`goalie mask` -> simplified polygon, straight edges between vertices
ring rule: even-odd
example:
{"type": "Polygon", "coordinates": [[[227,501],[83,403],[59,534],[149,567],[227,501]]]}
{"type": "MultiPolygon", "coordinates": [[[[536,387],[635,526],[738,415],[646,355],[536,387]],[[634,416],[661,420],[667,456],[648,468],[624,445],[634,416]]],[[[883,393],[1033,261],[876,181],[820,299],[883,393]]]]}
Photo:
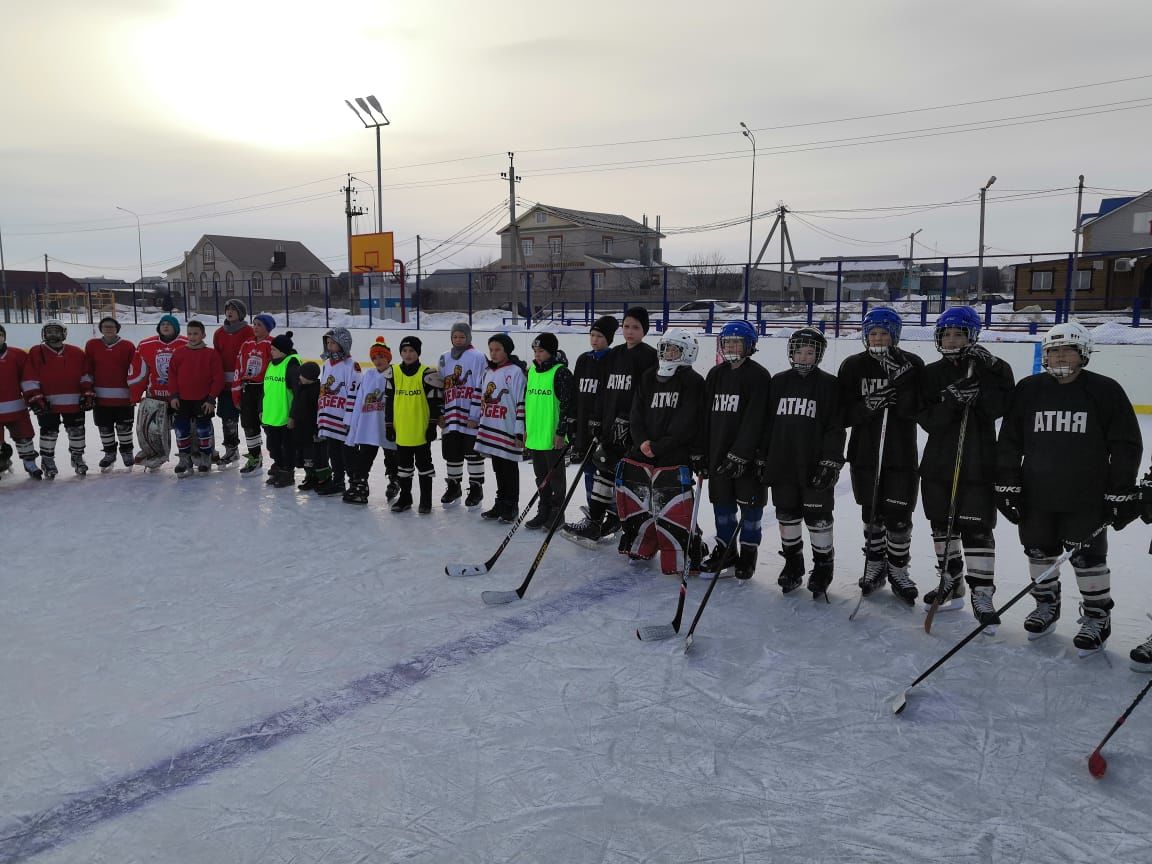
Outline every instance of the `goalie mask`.
{"type": "Polygon", "coordinates": [[[826,337],[816,328],[805,327],[794,332],[788,340],[788,357],[791,367],[802,375],[806,375],[818,366],[822,360],[827,346],[826,337]]]}
{"type": "Polygon", "coordinates": [[[657,348],[658,352],[658,377],[667,378],[671,377],[679,366],[692,366],[698,354],[698,343],[696,338],[686,330],[681,328],[674,328],[669,330],[660,337],[657,348]]]}

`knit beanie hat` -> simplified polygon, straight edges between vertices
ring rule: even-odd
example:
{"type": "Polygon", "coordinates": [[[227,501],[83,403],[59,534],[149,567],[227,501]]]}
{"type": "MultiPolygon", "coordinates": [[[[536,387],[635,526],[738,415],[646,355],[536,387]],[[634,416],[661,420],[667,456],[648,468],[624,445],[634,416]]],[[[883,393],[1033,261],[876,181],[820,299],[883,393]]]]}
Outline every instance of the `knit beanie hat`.
{"type": "Polygon", "coordinates": [[[262,313],[253,317],[253,321],[261,323],[269,333],[275,329],[276,323],[274,318],[270,315],[266,313],[262,313]]]}
{"type": "Polygon", "coordinates": [[[410,347],[419,355],[422,351],[422,342],[418,337],[409,335],[402,338],[398,348],[402,352],[405,347],[410,347]]]}
{"type": "Polygon", "coordinates": [[[450,335],[459,332],[463,333],[470,344],[472,340],[472,328],[467,322],[459,321],[452,326],[450,335]]]}
{"type": "Polygon", "coordinates": [[[318,381],[320,376],[320,368],[318,364],[312,361],[309,361],[302,364],[299,368],[299,377],[306,378],[312,381],[318,381]]]}
{"type": "Polygon", "coordinates": [[[620,324],[614,316],[608,315],[600,318],[591,326],[590,330],[600,332],[605,338],[609,344],[613,341],[614,335],[620,324]]]}
{"type": "Polygon", "coordinates": [[[293,331],[288,331],[273,338],[271,341],[272,346],[282,353],[286,355],[294,353],[293,331]]]}
{"type": "Polygon", "coordinates": [[[229,308],[235,308],[239,318],[241,321],[247,317],[247,308],[245,303],[241,300],[237,298],[231,298],[225,302],[224,309],[226,313],[229,308]]]}
{"type": "Polygon", "coordinates": [[[548,352],[551,357],[555,357],[558,349],[558,340],[555,334],[548,332],[541,332],[535,339],[532,344],[533,349],[538,348],[548,352]]]}
{"type": "Polygon", "coordinates": [[[648,334],[650,323],[648,310],[643,307],[636,306],[628,309],[625,313],[624,318],[633,318],[640,324],[645,334],[648,334]]]}
{"type": "Polygon", "coordinates": [[[510,357],[514,351],[515,347],[513,340],[506,333],[497,333],[489,338],[488,343],[496,342],[502,346],[506,354],[510,357]]]}
{"type": "Polygon", "coordinates": [[[160,333],[160,328],[163,324],[167,323],[173,326],[176,335],[180,334],[180,322],[174,315],[168,314],[164,314],[159,320],[157,324],[157,333],[160,333]]]}
{"type": "Polygon", "coordinates": [[[375,341],[369,349],[369,357],[373,362],[379,356],[383,356],[386,362],[391,362],[392,358],[392,354],[391,350],[387,344],[385,337],[381,335],[376,337],[375,341]]]}

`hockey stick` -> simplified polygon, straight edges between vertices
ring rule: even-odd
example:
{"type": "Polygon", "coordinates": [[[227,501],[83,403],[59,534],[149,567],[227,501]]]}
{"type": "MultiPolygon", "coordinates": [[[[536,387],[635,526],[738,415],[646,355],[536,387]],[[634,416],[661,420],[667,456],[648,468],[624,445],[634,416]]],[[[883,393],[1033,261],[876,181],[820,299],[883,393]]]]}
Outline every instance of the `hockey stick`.
{"type": "MultiPolygon", "coordinates": [[[[881,477],[883,467],[886,432],[889,414],[889,406],[885,406],[883,411],[878,451],[878,459],[869,515],[868,533],[865,550],[865,574],[867,570],[867,556],[871,547],[877,515],[876,511],[878,502],[881,477]]],[[[861,593],[853,610],[849,617],[850,621],[854,620],[861,607],[864,597],[864,589],[861,585],[861,593]]]]}
{"type": "MultiPolygon", "coordinates": [[[[939,566],[939,580],[936,592],[925,619],[924,630],[929,634],[936,614],[940,607],[947,578],[950,549],[955,525],[961,467],[963,462],[963,453],[971,406],[970,402],[965,404],[962,415],[953,475],[943,554],[939,566]]],[[[975,365],[973,360],[968,367],[968,378],[972,377],[975,365]]]]}
{"type": "Polygon", "coordinates": [[[547,486],[553,473],[558,466],[562,464],[572,446],[570,441],[561,452],[559,458],[552,464],[544,478],[536,486],[536,490],[527,505],[520,513],[507,534],[493,555],[482,564],[450,564],[445,566],[445,572],[448,576],[459,577],[482,575],[487,574],[493,567],[539,497],[543,488],[547,486]]]}
{"type": "MultiPolygon", "coordinates": [[[[1086,540],[1069,548],[1044,571],[1021,590],[997,611],[997,615],[1001,616],[1010,608],[1032,591],[1035,586],[1050,581],[1058,568],[1072,557],[1077,551],[1090,543],[1107,528],[1110,523],[1104,523],[1092,532],[1086,540]]],[[[990,625],[981,624],[971,632],[924,672],[895,698],[892,703],[893,714],[899,714],[906,708],[908,693],[918,685],[990,625]]]]}
{"type": "Polygon", "coordinates": [[[1107,762],[1101,753],[1101,749],[1113,735],[1125,722],[1128,717],[1149,691],[1152,687],[1152,681],[1149,681],[1141,690],[1134,700],[1122,714],[1092,753],[1088,760],[1089,773],[1095,778],[1100,779],[1105,775],[1107,768],[1107,762]]]}
{"type": "MultiPolygon", "coordinates": [[[[510,603],[523,598],[530,583],[549,546],[551,540],[563,519],[556,519],[552,523],[544,540],[524,580],[517,589],[510,591],[499,591],[489,590],[482,592],[481,599],[487,605],[500,605],[510,603]]],[[[589,460],[596,445],[592,443],[589,447],[580,463],[575,477],[571,483],[561,506],[561,511],[565,510],[571,499],[577,487],[581,484],[583,477],[583,469],[589,460]]]]}
{"type": "Polygon", "coordinates": [[[690,566],[690,549],[695,537],[701,500],[703,496],[703,478],[694,501],[685,553],[685,558],[680,585],[677,609],[673,620],[671,624],[650,625],[638,628],[636,632],[637,638],[643,641],[653,641],[671,638],[678,634],[681,625],[686,596],[688,577],[690,566]]]}
{"type": "Polygon", "coordinates": [[[684,650],[687,654],[694,644],[694,632],[716,584],[720,579],[720,574],[732,559],[744,521],[742,517],[737,524],[718,566],[713,579],[707,589],[696,612],[685,639],[684,650]]]}

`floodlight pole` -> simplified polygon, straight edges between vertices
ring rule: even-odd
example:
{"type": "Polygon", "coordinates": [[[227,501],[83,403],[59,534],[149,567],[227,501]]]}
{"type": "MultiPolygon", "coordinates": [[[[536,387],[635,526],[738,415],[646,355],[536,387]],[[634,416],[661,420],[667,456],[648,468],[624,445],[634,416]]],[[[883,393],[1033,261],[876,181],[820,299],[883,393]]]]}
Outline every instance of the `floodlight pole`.
{"type": "Polygon", "coordinates": [[[378,99],[373,94],[366,97],[355,97],[355,102],[368,118],[367,120],[347,98],[345,102],[366,128],[374,128],[376,143],[376,170],[377,176],[376,193],[377,215],[377,229],[378,233],[383,233],[382,210],[382,171],[381,140],[380,133],[381,127],[390,125],[390,121],[383,113],[378,99]],[[375,115],[379,114],[380,120],[375,115]]]}
{"type": "Polygon", "coordinates": [[[980,209],[979,232],[978,265],[976,292],[978,298],[983,294],[983,268],[985,249],[984,241],[985,227],[985,215],[986,193],[996,180],[996,176],[992,175],[984,186],[980,190],[980,209]]]}

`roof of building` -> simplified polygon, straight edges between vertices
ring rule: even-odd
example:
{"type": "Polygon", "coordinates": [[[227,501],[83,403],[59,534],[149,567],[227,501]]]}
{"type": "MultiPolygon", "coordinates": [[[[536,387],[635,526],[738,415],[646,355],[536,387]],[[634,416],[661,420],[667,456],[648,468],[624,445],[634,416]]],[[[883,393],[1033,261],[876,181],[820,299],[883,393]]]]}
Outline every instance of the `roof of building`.
{"type": "MultiPolygon", "coordinates": [[[[645,234],[652,237],[661,237],[665,236],[635,220],[621,214],[617,214],[578,210],[539,203],[533,206],[516,220],[521,224],[528,216],[537,211],[543,211],[557,218],[569,221],[582,227],[633,234],[645,234]]],[[[511,229],[510,223],[496,233],[503,234],[511,229]]]]}
{"type": "Polygon", "coordinates": [[[1136,196],[1109,198],[1102,199],[1098,212],[1093,214],[1083,214],[1081,218],[1081,226],[1084,227],[1136,202],[1148,199],[1152,194],[1152,190],[1136,196]]]}
{"type": "Polygon", "coordinates": [[[273,254],[279,247],[283,249],[286,261],[285,272],[312,273],[324,275],[333,275],[333,271],[300,241],[205,234],[196,244],[196,248],[201,248],[204,242],[210,242],[221,255],[243,270],[268,270],[273,254]]]}
{"type": "MultiPolygon", "coordinates": [[[[24,293],[34,291],[43,291],[45,283],[45,272],[41,270],[16,270],[6,269],[4,273],[4,280],[7,291],[24,293]]],[[[81,291],[85,290],[83,285],[72,278],[58,271],[50,271],[48,275],[48,291],[81,291]]]]}

